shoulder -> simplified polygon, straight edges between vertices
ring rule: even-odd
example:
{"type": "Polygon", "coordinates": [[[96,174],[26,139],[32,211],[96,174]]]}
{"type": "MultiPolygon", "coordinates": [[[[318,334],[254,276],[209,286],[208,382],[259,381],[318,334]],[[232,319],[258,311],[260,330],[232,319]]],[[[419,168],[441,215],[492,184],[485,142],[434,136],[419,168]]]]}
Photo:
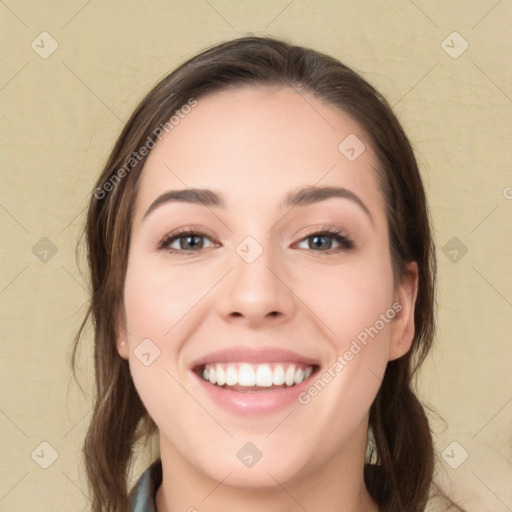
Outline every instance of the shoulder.
{"type": "Polygon", "coordinates": [[[128,499],[129,499],[129,504],[126,512],[156,512],[155,497],[158,489],[162,482],[162,468],[161,459],[157,459],[143,472],[130,492],[128,499]]]}

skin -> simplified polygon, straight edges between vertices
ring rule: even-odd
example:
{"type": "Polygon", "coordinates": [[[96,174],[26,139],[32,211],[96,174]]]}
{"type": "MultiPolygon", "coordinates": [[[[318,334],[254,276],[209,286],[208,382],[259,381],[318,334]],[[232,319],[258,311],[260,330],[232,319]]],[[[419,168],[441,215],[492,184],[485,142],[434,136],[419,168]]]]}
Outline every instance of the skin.
{"type": "MultiPolygon", "coordinates": [[[[407,353],[414,335],[413,315],[417,284],[417,267],[411,262],[407,278],[394,283],[389,251],[384,201],[375,170],[377,160],[368,142],[365,151],[352,163],[337,148],[350,133],[364,142],[367,138],[361,128],[343,112],[312,97],[289,88],[262,88],[248,87],[201,97],[197,105],[151,152],[141,176],[135,208],[124,293],[124,318],[120,325],[117,347],[121,357],[128,359],[134,383],[148,411],[159,428],[164,480],[157,493],[157,512],[196,510],[207,512],[234,510],[275,512],[316,511],[378,511],[364,486],[363,473],[369,409],[376,395],[388,361],[407,353]],[[200,356],[235,345],[268,346],[289,349],[321,361],[321,371],[329,368],[364,328],[371,326],[397,301],[403,308],[306,406],[297,402],[273,414],[242,416],[223,410],[209,399],[188,366],[200,356]],[[289,209],[280,206],[287,193],[307,185],[344,187],[358,196],[368,209],[371,217],[354,200],[335,198],[289,209]],[[211,189],[224,195],[225,208],[175,202],[163,204],[142,219],[151,204],[162,192],[190,187],[211,189]],[[167,234],[190,225],[207,235],[199,252],[172,252],[157,247],[167,234]],[[328,226],[337,228],[353,240],[355,248],[345,249],[331,239],[335,253],[310,246],[307,236],[328,226]],[[149,367],[142,364],[133,352],[141,340],[150,338],[161,354],[149,367]],[[238,255],[235,248],[250,234],[264,250],[251,265],[238,255]],[[251,468],[244,467],[235,455],[248,440],[257,446],[264,456],[251,468]]],[[[172,246],[179,251],[179,239],[172,246]]]]}

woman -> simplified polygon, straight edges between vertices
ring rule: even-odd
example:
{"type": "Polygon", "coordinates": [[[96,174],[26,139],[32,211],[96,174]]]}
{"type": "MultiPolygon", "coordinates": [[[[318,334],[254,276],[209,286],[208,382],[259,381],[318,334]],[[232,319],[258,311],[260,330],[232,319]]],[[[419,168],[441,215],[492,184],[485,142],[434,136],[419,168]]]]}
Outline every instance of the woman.
{"type": "Polygon", "coordinates": [[[96,405],[84,447],[94,511],[259,510],[271,511],[320,510],[416,512],[424,510],[432,487],[434,453],[428,421],[411,383],[433,340],[435,259],[424,189],[410,143],[385,99],[357,74],[333,58],[271,38],[245,37],[212,47],[188,61],[164,79],[142,100],[123,130],[98,181],[89,207],[86,231],[92,286],[90,312],[95,328],[96,405]],[[136,441],[158,433],[160,457],[144,472],[128,498],[127,477],[136,441]]]}

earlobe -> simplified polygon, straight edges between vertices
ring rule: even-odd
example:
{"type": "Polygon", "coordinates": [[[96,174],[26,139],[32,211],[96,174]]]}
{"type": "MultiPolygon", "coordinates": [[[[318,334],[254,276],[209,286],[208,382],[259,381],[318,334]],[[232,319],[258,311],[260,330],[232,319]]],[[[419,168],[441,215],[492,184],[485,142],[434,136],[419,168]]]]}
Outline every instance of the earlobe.
{"type": "Polygon", "coordinates": [[[128,358],[128,346],[126,342],[126,341],[118,339],[116,343],[117,347],[117,350],[119,354],[122,358],[127,360],[128,358]]]}
{"type": "Polygon", "coordinates": [[[397,306],[395,310],[397,313],[392,326],[388,360],[390,361],[398,358],[406,354],[410,349],[415,333],[415,327],[414,316],[418,287],[418,267],[416,262],[412,262],[407,265],[408,269],[396,291],[395,299],[397,306]]]}
{"type": "Polygon", "coordinates": [[[119,354],[122,358],[128,360],[129,353],[129,349],[127,339],[127,334],[126,330],[125,325],[124,313],[122,313],[117,325],[116,347],[119,354]]]}

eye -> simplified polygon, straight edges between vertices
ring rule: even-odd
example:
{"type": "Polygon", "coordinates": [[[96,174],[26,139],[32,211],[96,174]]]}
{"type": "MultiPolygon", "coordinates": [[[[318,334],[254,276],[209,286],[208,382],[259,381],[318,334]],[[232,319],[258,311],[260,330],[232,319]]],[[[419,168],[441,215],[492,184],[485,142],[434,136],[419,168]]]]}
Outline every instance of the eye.
{"type": "Polygon", "coordinates": [[[346,236],[336,229],[322,229],[321,231],[315,232],[308,235],[301,240],[298,244],[306,244],[306,247],[299,245],[299,248],[312,250],[316,252],[321,252],[330,253],[345,250],[349,250],[354,248],[354,242],[346,236]]]}
{"type": "MultiPolygon", "coordinates": [[[[197,230],[186,228],[179,230],[164,237],[158,245],[158,250],[165,250],[169,252],[198,252],[216,245],[209,236],[197,230]]],[[[301,239],[298,244],[298,248],[312,250],[316,252],[331,253],[354,248],[354,242],[337,229],[324,229],[311,233],[301,239]],[[301,246],[301,244],[306,244],[306,246],[301,246]]]]}
{"type": "Polygon", "coordinates": [[[170,252],[197,252],[203,249],[214,246],[212,240],[205,234],[195,230],[187,229],[183,229],[170,234],[163,238],[161,242],[157,245],[159,250],[166,250],[170,252]],[[205,244],[205,240],[212,242],[209,246],[205,244]]]}

